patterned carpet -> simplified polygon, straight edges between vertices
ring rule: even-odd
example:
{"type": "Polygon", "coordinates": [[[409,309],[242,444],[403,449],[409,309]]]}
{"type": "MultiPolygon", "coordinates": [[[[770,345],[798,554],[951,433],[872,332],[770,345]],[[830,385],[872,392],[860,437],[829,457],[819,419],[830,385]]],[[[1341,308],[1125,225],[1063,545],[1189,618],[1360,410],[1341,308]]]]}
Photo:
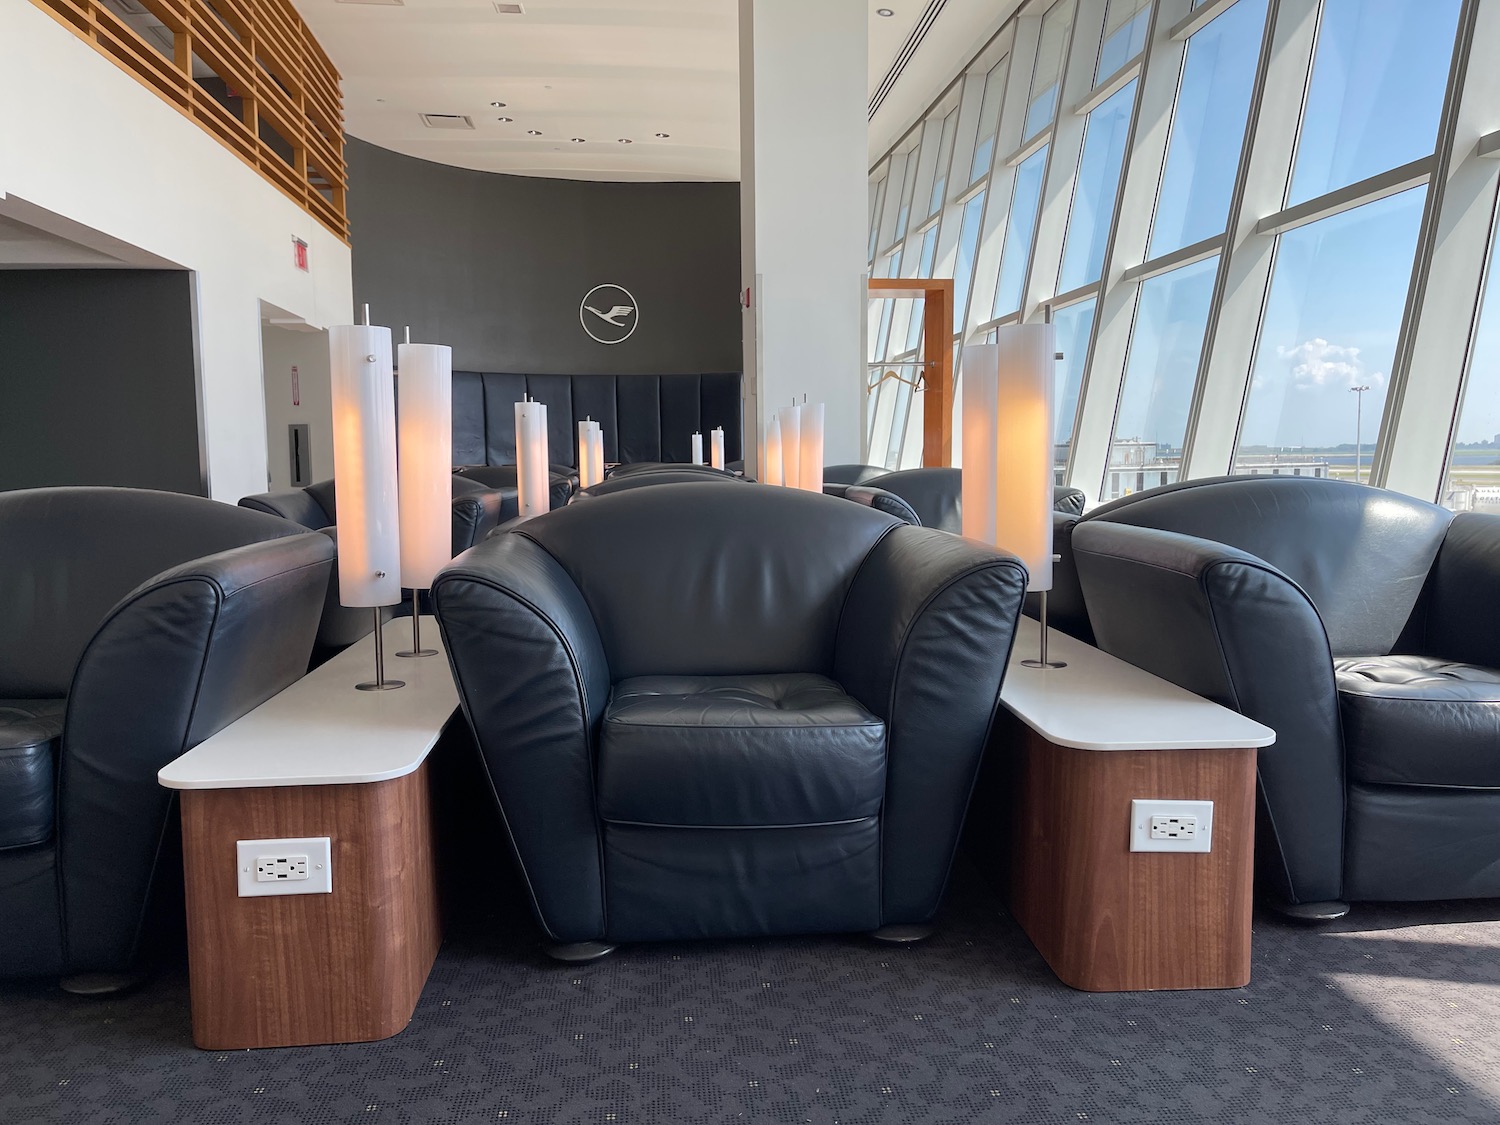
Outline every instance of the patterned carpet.
{"type": "Polygon", "coordinates": [[[1313,931],[1257,919],[1253,984],[1241,991],[1093,996],[1059,985],[972,866],[958,871],[939,935],[924,946],[892,949],[850,937],[626,948],[592,967],[559,967],[539,955],[530,919],[502,894],[488,916],[455,923],[409,1029],[379,1044],[227,1053],[200,1052],[191,1046],[185,972],[178,957],[140,992],[109,1001],[78,1001],[43,983],[0,985],[0,1122],[362,1123],[751,1123],[900,1125],[949,1122],[1121,1125],[1170,1122],[1433,1123],[1500,1122],[1500,902],[1363,908],[1337,927],[1313,931]]]}

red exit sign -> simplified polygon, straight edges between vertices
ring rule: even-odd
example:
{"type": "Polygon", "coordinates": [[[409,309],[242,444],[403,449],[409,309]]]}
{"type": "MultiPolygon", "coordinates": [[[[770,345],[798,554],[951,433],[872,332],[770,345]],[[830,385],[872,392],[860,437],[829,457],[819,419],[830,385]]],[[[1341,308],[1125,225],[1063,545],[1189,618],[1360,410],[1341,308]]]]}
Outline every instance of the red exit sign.
{"type": "Polygon", "coordinates": [[[297,269],[305,272],[309,270],[308,255],[308,242],[294,236],[292,240],[294,252],[294,264],[297,269]]]}

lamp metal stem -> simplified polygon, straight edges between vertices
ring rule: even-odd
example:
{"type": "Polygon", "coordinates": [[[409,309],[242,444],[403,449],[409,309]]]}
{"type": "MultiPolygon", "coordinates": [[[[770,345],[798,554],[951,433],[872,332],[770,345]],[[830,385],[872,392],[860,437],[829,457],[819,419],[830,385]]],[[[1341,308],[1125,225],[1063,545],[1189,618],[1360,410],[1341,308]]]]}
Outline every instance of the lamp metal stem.
{"type": "Polygon", "coordinates": [[[1047,591],[1041,591],[1039,595],[1040,601],[1039,623],[1040,627],[1040,646],[1039,659],[1033,660],[1021,660],[1021,665],[1028,668],[1067,668],[1066,662],[1049,660],[1048,596],[1047,591]]]}
{"type": "Polygon", "coordinates": [[[358,683],[355,688],[364,691],[380,691],[397,689],[406,686],[403,680],[386,679],[384,667],[383,632],[379,606],[372,608],[374,621],[375,656],[376,680],[358,683]]]}
{"type": "Polygon", "coordinates": [[[396,656],[406,658],[434,656],[438,654],[437,649],[423,649],[420,634],[420,617],[419,590],[412,589],[412,646],[410,650],[396,652],[396,656]]]}

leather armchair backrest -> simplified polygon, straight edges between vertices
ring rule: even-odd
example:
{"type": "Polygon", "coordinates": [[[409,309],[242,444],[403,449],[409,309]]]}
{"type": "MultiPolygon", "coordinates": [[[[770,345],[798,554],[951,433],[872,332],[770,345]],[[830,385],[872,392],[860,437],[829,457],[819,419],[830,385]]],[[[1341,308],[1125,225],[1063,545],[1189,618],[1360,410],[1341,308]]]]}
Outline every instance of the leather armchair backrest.
{"type": "Polygon", "coordinates": [[[654,674],[746,674],[797,671],[830,674],[840,612],[853,577],[868,552],[899,522],[866,507],[803,491],[765,487],[706,487],[695,483],[631,489],[603,501],[571,505],[531,520],[505,533],[525,536],[546,551],[572,577],[595,620],[613,679],[654,674]]]}
{"type": "Polygon", "coordinates": [[[455,464],[510,464],[515,462],[514,404],[527,394],[548,406],[549,450],[553,462],[577,465],[576,422],[587,417],[601,423],[605,460],[609,462],[662,461],[684,463],[689,461],[691,435],[721,426],[725,429],[726,461],[742,458],[741,377],[738,372],[664,375],[537,375],[502,373],[455,372],[453,387],[453,456],[455,464]]]}
{"type": "Polygon", "coordinates": [[[841,498],[873,508],[910,525],[920,526],[920,518],[907,502],[895,494],[879,488],[863,485],[825,482],[823,489],[824,494],[841,498]]]}
{"type": "Polygon", "coordinates": [[[891,470],[881,466],[858,464],[839,464],[824,467],[823,480],[825,484],[863,484],[877,477],[885,475],[891,470]]]}
{"type": "Polygon", "coordinates": [[[238,506],[288,519],[310,530],[320,530],[334,525],[335,521],[332,493],[332,481],[324,482],[327,487],[327,507],[323,504],[310,488],[301,487],[242,497],[238,502],[238,506]]]}
{"type": "Polygon", "coordinates": [[[184,562],[247,544],[303,534],[306,528],[268,514],[188,495],[123,488],[73,487],[0,492],[0,694],[17,697],[66,695],[83,649],[112,608],[131,591],[154,576],[184,562]]]}
{"type": "Polygon", "coordinates": [[[1075,516],[1083,515],[1086,496],[1081,490],[1066,486],[1053,486],[1053,511],[1075,516]]]}
{"type": "Polygon", "coordinates": [[[887,473],[861,482],[897,495],[907,502],[919,518],[923,526],[958,534],[962,534],[962,485],[960,468],[924,467],[887,473]]]}
{"type": "Polygon", "coordinates": [[[1392,651],[1417,602],[1453,514],[1444,509],[1388,490],[1317,478],[1233,476],[1190,481],[1134,495],[1095,510],[1085,519],[1115,522],[1179,533],[1231,546],[1267,562],[1302,587],[1322,618],[1334,655],[1384,655],[1392,651]]]}
{"type": "Polygon", "coordinates": [[[602,496],[642,487],[670,484],[703,483],[745,484],[743,480],[726,472],[701,466],[685,465],[681,466],[662,466],[648,472],[638,472],[612,475],[601,482],[577,493],[574,498],[602,496]]]}

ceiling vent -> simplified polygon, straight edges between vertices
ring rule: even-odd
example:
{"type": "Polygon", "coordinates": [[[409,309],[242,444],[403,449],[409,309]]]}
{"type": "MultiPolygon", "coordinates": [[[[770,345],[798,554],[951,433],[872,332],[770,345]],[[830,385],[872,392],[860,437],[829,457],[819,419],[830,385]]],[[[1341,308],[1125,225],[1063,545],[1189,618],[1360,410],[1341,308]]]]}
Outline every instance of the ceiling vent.
{"type": "Polygon", "coordinates": [[[419,115],[424,125],[429,128],[436,129],[461,130],[471,130],[475,128],[470,117],[463,115],[423,113],[419,115]]]}
{"type": "Polygon", "coordinates": [[[516,2],[497,2],[493,5],[498,13],[504,15],[524,15],[525,11],[524,4],[516,2]]]}
{"type": "Polygon", "coordinates": [[[947,0],[930,0],[925,10],[869,102],[868,118],[872,120],[919,48],[946,4],[947,0]]]}

